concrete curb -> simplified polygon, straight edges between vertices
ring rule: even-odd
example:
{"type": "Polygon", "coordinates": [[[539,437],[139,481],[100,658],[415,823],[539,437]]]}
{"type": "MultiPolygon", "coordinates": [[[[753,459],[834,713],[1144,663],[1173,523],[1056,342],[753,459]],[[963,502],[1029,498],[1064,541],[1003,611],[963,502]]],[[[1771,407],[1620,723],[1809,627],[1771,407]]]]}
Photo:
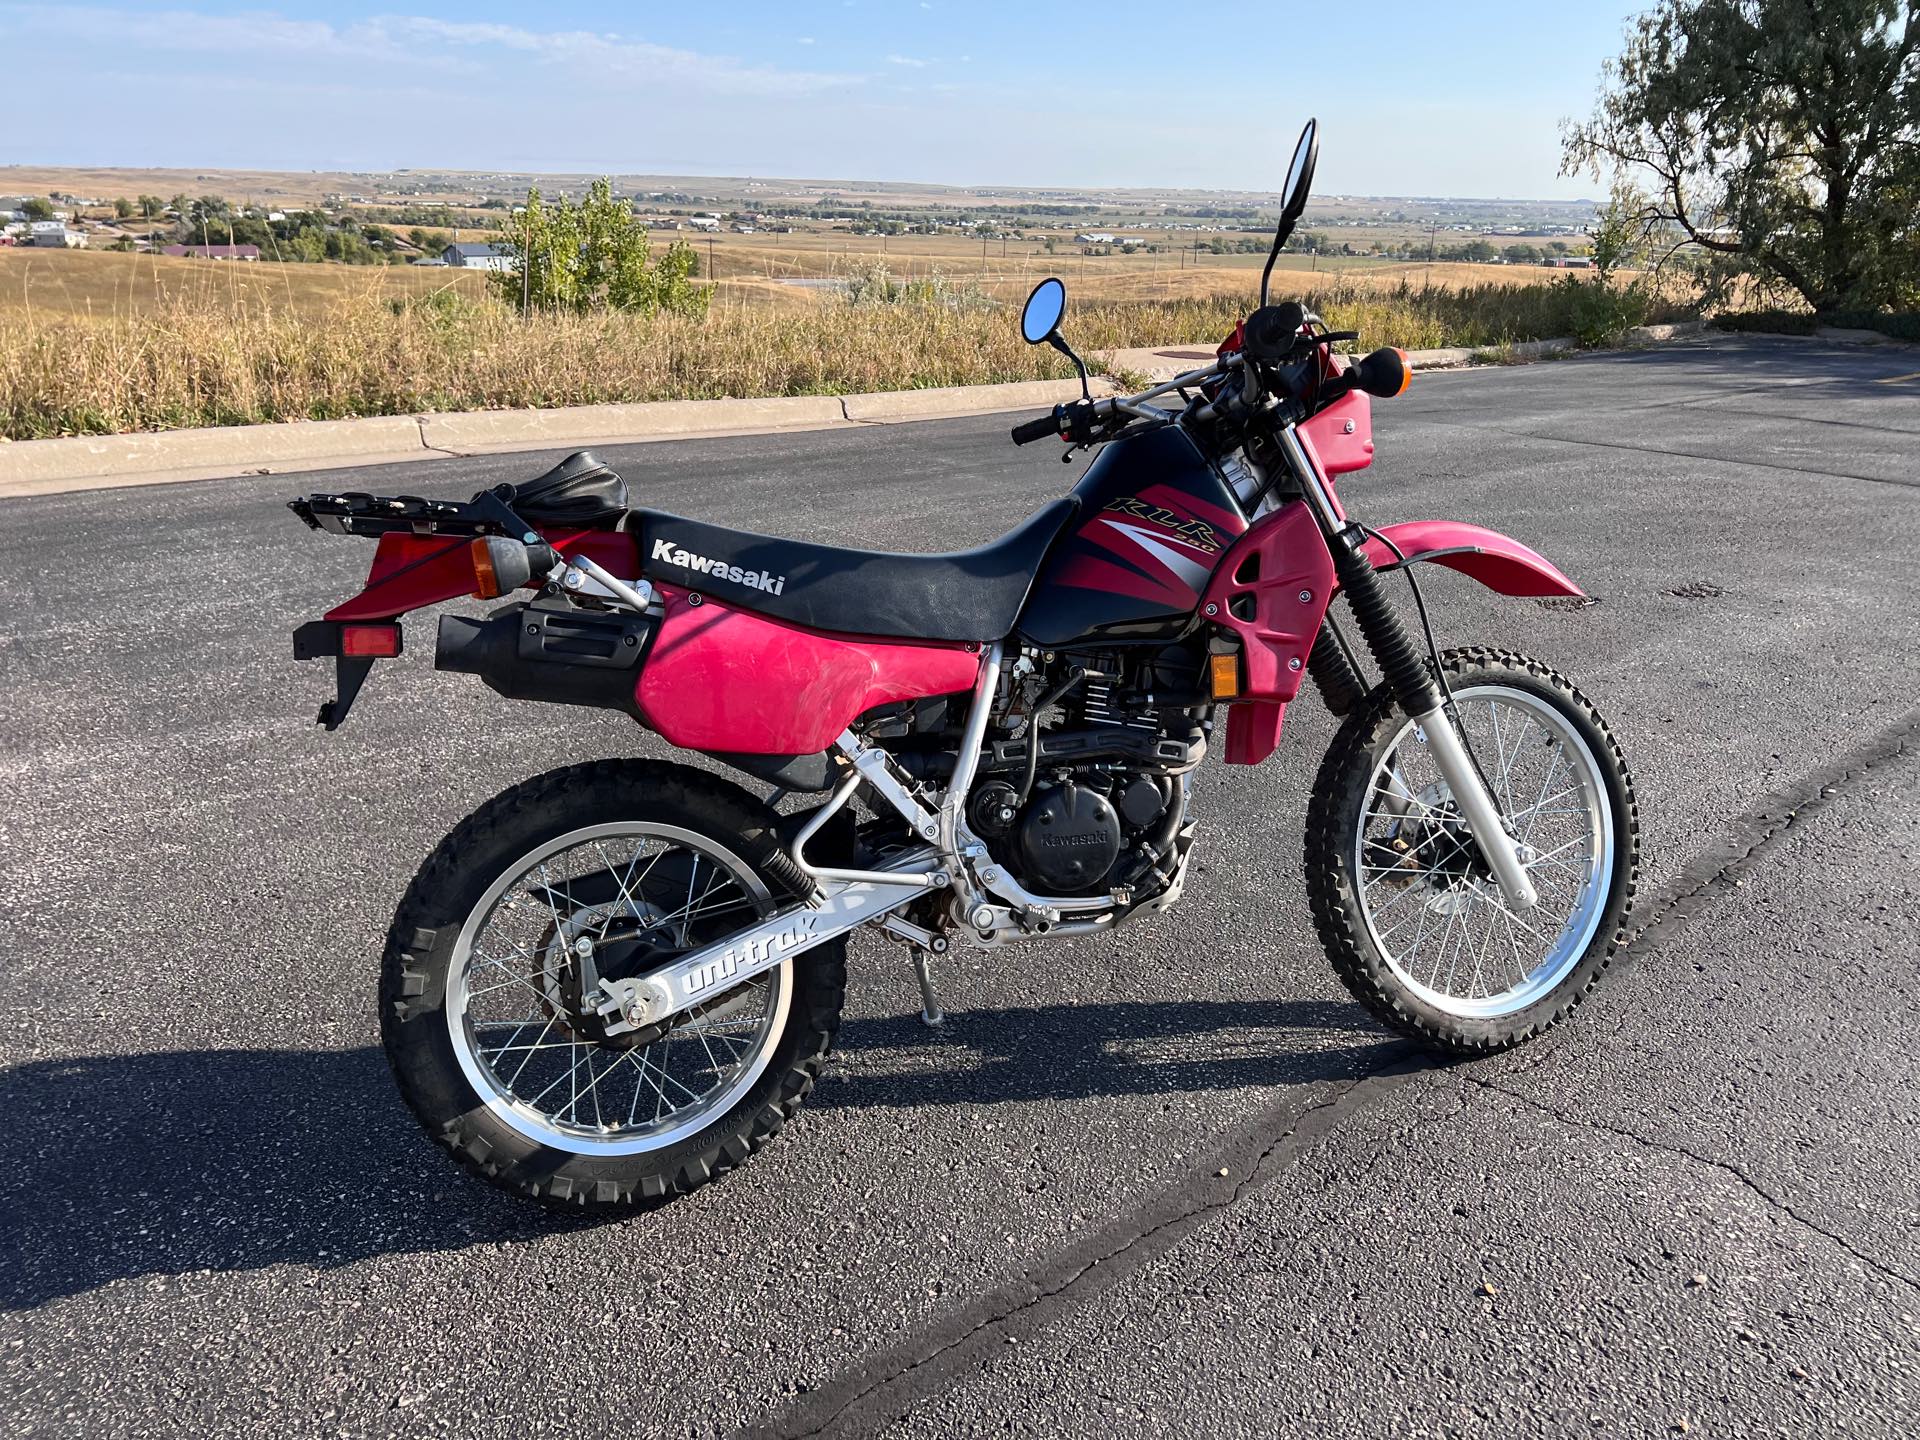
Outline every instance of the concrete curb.
{"type": "MultiPolygon", "coordinates": [[[[846,420],[862,423],[890,423],[1001,412],[1022,409],[1038,409],[1080,398],[1079,382],[1038,381],[848,395],[841,400],[846,420]]],[[[1095,396],[1116,394],[1116,387],[1097,376],[1090,384],[1095,396]]]]}
{"type": "MultiPolygon", "coordinates": [[[[1041,381],[840,396],[811,396],[634,403],[548,409],[442,413],[0,442],[0,498],[427,459],[597,443],[630,443],[816,430],[1042,408],[1079,397],[1078,381],[1041,381]]],[[[1110,382],[1095,380],[1095,394],[1115,393],[1110,382]]]]}
{"type": "Polygon", "coordinates": [[[435,413],[415,417],[425,450],[459,454],[556,447],[581,442],[639,439],[669,439],[722,434],[747,434],[827,428],[846,422],[839,396],[800,396],[759,399],[730,399],[615,404],[547,409],[435,413]]]}
{"type": "Polygon", "coordinates": [[[286,469],[377,463],[425,453],[419,423],[414,417],[400,416],[66,438],[0,444],[0,497],[108,487],[170,479],[187,480],[286,469]]]}
{"type": "Polygon", "coordinates": [[[1704,319],[1667,324],[1637,327],[1628,330],[1624,338],[1628,344],[1650,344],[1700,336],[1708,331],[1708,324],[1704,319]]]}

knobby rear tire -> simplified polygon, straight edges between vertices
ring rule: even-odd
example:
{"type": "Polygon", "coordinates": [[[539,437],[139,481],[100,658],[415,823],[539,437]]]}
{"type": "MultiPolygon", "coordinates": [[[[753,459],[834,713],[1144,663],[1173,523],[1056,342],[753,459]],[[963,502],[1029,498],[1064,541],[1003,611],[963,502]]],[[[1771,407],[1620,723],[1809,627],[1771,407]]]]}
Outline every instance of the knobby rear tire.
{"type": "Polygon", "coordinates": [[[450,1037],[446,1006],[459,935],[476,906],[506,870],[545,842],[595,824],[652,821],[713,838],[746,863],[778,905],[793,903],[777,877],[776,813],[740,788],[705,772],[670,763],[638,759],[598,762],[556,770],[518,784],[483,805],[440,842],[415,877],[396,913],[383,958],[379,1003],[384,1047],[402,1096],[427,1133],[471,1173],[504,1190],[564,1208],[609,1208],[656,1203],[686,1194],[736,1167],[781,1130],[807,1096],[827,1057],[839,1024],[846,979],[844,938],[821,945],[790,960],[792,993],[785,1020],[764,1070],[739,1099],[688,1136],[659,1149],[613,1156],[550,1148],[503,1122],[468,1079],[450,1037]]]}

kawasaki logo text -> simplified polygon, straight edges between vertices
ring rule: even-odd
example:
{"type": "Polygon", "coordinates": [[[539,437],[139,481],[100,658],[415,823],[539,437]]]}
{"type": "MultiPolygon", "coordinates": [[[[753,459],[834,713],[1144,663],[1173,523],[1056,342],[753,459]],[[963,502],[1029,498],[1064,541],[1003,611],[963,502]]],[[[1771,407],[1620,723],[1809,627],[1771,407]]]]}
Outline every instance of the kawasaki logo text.
{"type": "Polygon", "coordinates": [[[787,576],[774,576],[764,570],[754,571],[720,560],[691,553],[666,538],[654,540],[651,551],[651,558],[669,565],[777,595],[782,593],[787,576]]]}

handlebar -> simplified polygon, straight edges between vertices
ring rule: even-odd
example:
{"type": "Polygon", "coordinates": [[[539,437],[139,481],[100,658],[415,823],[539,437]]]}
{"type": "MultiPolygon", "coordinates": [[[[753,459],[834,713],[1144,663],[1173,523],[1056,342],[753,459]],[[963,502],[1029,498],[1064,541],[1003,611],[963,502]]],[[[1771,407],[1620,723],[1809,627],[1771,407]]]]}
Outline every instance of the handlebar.
{"type": "Polygon", "coordinates": [[[1051,414],[1014,426],[1011,432],[1013,443],[1018,446],[1028,444],[1041,439],[1060,434],[1062,429],[1062,418],[1059,406],[1051,414]]]}

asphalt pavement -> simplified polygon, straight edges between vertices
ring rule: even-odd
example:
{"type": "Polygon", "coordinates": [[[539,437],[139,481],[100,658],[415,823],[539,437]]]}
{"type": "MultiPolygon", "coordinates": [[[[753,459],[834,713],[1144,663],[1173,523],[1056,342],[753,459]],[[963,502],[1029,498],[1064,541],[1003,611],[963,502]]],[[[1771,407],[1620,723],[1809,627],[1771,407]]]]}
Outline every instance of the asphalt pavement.
{"type": "MultiPolygon", "coordinates": [[[[1920,1429],[1920,999],[1920,377],[1915,351],[1726,340],[1523,367],[1428,375],[1376,412],[1377,463],[1341,483],[1349,509],[1371,523],[1449,515],[1511,532],[1597,595],[1589,608],[1501,599],[1438,571],[1426,588],[1443,641],[1520,648],[1566,671],[1613,721],[1637,777],[1648,858],[1630,951],[1572,1025],[1512,1055],[1449,1067],[1382,1033],[1343,993],[1313,941],[1299,877],[1305,792],[1332,725],[1311,697],[1291,708],[1280,754],[1256,771],[1209,765],[1195,787],[1202,848],[1181,908],[1108,938],[955,957],[939,975],[953,1023],[928,1034],[899,948],[859,938],[840,1053],[794,1125],[737,1174],[665,1209],[604,1222],[562,1220],[469,1182],[417,1133],[377,1051],[374,969],[393,903],[437,838],[491,793],[554,765],[664,749],[622,716],[503,701],[469,678],[434,674],[425,625],[332,737],[310,724],[327,676],[290,660],[289,631],[356,588],[372,546],[307,532],[283,507],[304,488],[458,494],[542,469],[558,452],[0,501],[0,1430],[28,1436],[980,1434],[1910,1436],[1920,1429]]],[[[1069,486],[1080,469],[1006,442],[1007,416],[603,450],[646,504],[754,528],[876,548],[943,549],[986,540],[1069,486]]]]}

